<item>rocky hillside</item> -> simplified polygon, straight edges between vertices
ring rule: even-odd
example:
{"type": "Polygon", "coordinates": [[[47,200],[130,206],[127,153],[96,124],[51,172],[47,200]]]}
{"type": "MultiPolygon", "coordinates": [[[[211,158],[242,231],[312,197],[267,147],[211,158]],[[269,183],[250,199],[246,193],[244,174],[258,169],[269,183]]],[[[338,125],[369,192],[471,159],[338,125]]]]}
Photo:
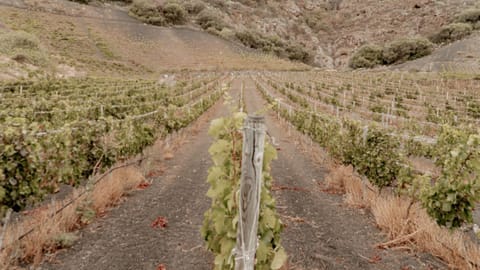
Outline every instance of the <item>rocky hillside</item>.
{"type": "Polygon", "coordinates": [[[0,67],[9,67],[10,77],[34,74],[54,65],[56,71],[69,76],[92,71],[98,74],[116,72],[120,74],[149,74],[159,70],[228,68],[233,69],[257,68],[278,69],[299,68],[294,64],[259,54],[250,54],[255,50],[329,69],[345,69],[353,53],[364,44],[377,44],[381,46],[393,40],[420,36],[427,37],[451,22],[454,16],[472,7],[480,7],[477,0],[309,0],[121,0],[113,2],[94,0],[75,0],[82,3],[76,3],[64,0],[0,0],[0,40],[9,39],[12,31],[20,31],[20,38],[25,38],[24,31],[34,47],[24,49],[21,54],[7,55],[15,51],[4,45],[0,50],[0,67]]]}
{"type": "MultiPolygon", "coordinates": [[[[357,48],[367,43],[382,44],[395,39],[423,36],[429,36],[451,21],[455,15],[475,6],[478,1],[472,0],[399,0],[282,0],[278,1],[266,0],[239,0],[235,1],[213,0],[175,0],[180,4],[192,9],[186,19],[188,23],[199,24],[206,30],[232,40],[237,40],[250,47],[274,52],[278,55],[286,54],[287,58],[308,62],[320,67],[333,68],[341,68],[347,66],[348,60],[357,48]],[[201,24],[206,15],[216,18],[213,23],[201,24]],[[310,54],[308,58],[298,54],[304,51],[310,54]],[[294,54],[289,53],[293,50],[294,54]]],[[[133,0],[134,3],[157,5],[172,1],[140,0],[133,0]]]]}
{"type": "Polygon", "coordinates": [[[27,77],[39,77],[52,75],[65,77],[89,75],[98,76],[110,76],[155,77],[160,73],[186,70],[286,69],[303,68],[306,66],[256,52],[200,30],[189,27],[171,28],[154,26],[142,23],[128,15],[128,7],[122,7],[115,3],[93,3],[86,5],[63,0],[0,0],[0,80],[27,77]]]}

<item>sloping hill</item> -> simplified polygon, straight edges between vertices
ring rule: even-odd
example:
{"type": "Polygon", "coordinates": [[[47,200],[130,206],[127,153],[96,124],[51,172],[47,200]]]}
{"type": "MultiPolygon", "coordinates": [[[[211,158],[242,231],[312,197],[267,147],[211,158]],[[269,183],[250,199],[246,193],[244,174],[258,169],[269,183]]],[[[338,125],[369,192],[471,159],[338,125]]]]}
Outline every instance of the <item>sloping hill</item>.
{"type": "MultiPolygon", "coordinates": [[[[444,25],[448,24],[455,15],[479,3],[474,0],[406,0],[402,1],[394,0],[289,0],[238,0],[234,1],[212,0],[177,0],[186,7],[186,3],[203,3],[204,9],[220,18],[222,25],[221,30],[206,26],[207,30],[232,39],[242,40],[237,36],[245,31],[256,33],[247,39],[246,45],[256,48],[277,53],[278,48],[274,48],[277,41],[287,44],[299,45],[307,51],[311,52],[312,58],[311,63],[316,66],[330,68],[341,68],[346,67],[350,57],[357,48],[367,43],[382,44],[396,39],[409,37],[422,36],[426,37],[435,32],[444,25]]],[[[147,2],[157,6],[160,1],[146,0],[135,0],[134,2],[147,2]]],[[[198,22],[198,17],[194,15],[187,18],[190,23],[198,22]]]]}
{"type": "MultiPolygon", "coordinates": [[[[221,38],[191,28],[167,28],[143,24],[128,16],[126,11],[114,6],[98,7],[82,5],[66,1],[14,1],[2,0],[0,4],[0,23],[2,32],[24,31],[37,37],[49,58],[50,69],[60,73],[73,75],[87,73],[97,75],[147,75],[172,70],[188,69],[192,70],[237,69],[287,69],[302,66],[270,56],[260,55],[253,51],[238,46],[221,38]]],[[[5,74],[12,70],[21,70],[22,66],[14,61],[3,60],[1,67],[1,73],[5,74]]],[[[19,71],[10,73],[10,77],[25,74],[19,71]]]]}

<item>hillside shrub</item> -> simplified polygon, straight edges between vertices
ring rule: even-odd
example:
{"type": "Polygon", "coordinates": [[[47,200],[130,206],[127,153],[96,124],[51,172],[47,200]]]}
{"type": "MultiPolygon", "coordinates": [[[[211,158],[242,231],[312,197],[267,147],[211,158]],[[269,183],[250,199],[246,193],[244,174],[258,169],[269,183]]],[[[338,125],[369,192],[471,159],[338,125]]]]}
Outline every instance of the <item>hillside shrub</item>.
{"type": "Polygon", "coordinates": [[[79,3],[84,4],[88,4],[92,1],[90,0],[70,0],[70,1],[79,3]]]}
{"type": "Polygon", "coordinates": [[[287,53],[287,57],[291,60],[298,61],[306,63],[308,63],[311,61],[312,57],[310,53],[311,52],[306,51],[303,47],[297,44],[291,44],[286,47],[285,52],[287,53]]]}
{"type": "Polygon", "coordinates": [[[325,13],[321,9],[317,9],[310,12],[307,12],[304,16],[304,20],[305,22],[308,26],[313,31],[317,33],[320,31],[326,31],[328,32],[332,30],[324,21],[323,23],[323,18],[325,17],[325,13]]]}
{"type": "Polygon", "coordinates": [[[168,23],[173,24],[184,24],[186,21],[187,17],[187,13],[183,6],[177,3],[168,3],[163,6],[163,15],[168,23]]]}
{"type": "Polygon", "coordinates": [[[134,0],[129,12],[130,15],[148,24],[162,26],[166,24],[166,20],[162,12],[162,7],[148,0],[134,0]]]}
{"type": "Polygon", "coordinates": [[[312,57],[311,53],[301,46],[302,45],[292,43],[288,43],[282,40],[277,36],[267,36],[257,32],[246,30],[247,31],[237,32],[235,35],[236,37],[241,43],[250,48],[262,50],[264,52],[268,53],[272,53],[280,57],[287,58],[291,60],[300,61],[305,63],[309,63],[312,57]]]}
{"type": "Polygon", "coordinates": [[[454,22],[459,23],[468,23],[472,25],[475,29],[479,29],[480,27],[480,9],[469,9],[458,15],[456,17],[454,21],[454,22]]]}
{"type": "Polygon", "coordinates": [[[382,48],[378,46],[371,44],[362,46],[357,52],[356,51],[350,60],[349,65],[350,67],[355,69],[358,68],[371,68],[380,64],[382,64],[382,48]]]}
{"type": "Polygon", "coordinates": [[[216,13],[212,10],[206,9],[199,13],[197,20],[197,24],[199,25],[205,30],[212,28],[218,31],[220,31],[225,27],[225,23],[218,13],[216,13]]]}
{"type": "Polygon", "coordinates": [[[251,31],[246,30],[248,31],[237,32],[236,35],[237,39],[246,46],[254,49],[258,49],[266,47],[265,41],[258,33],[251,31]]]}
{"type": "Polygon", "coordinates": [[[382,57],[383,63],[388,65],[393,64],[402,63],[407,61],[416,59],[428,55],[432,52],[433,48],[433,44],[429,40],[422,38],[408,38],[396,40],[390,43],[385,46],[382,52],[382,57]]]}
{"type": "Polygon", "coordinates": [[[0,32],[0,53],[4,54],[19,62],[25,62],[31,64],[38,65],[42,66],[47,64],[47,57],[40,45],[40,42],[37,37],[33,35],[23,31],[14,31],[10,32],[0,32]]]}
{"type": "Polygon", "coordinates": [[[203,2],[199,1],[187,1],[184,3],[184,7],[186,11],[190,14],[198,14],[206,8],[205,4],[203,2]]]}
{"type": "Polygon", "coordinates": [[[451,42],[457,40],[459,40],[471,34],[473,29],[472,25],[467,23],[452,23],[441,28],[441,30],[437,33],[431,36],[430,39],[433,42],[438,44],[440,43],[444,43],[451,42]]]}
{"type": "Polygon", "coordinates": [[[185,24],[187,17],[187,13],[185,9],[180,4],[173,2],[168,2],[163,5],[149,0],[134,0],[129,12],[130,15],[148,24],[163,26],[169,24],[185,24]]]}

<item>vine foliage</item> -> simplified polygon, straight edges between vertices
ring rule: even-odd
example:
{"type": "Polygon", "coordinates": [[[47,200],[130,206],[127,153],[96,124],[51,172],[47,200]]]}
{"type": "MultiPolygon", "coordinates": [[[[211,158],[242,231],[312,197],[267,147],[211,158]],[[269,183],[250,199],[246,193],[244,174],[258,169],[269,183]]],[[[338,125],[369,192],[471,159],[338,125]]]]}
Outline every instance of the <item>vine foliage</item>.
{"type": "MultiPolygon", "coordinates": [[[[202,237],[206,240],[208,249],[215,254],[214,268],[219,270],[234,269],[235,265],[234,247],[236,246],[237,230],[239,215],[239,198],[243,136],[241,130],[247,114],[235,111],[231,116],[214,120],[208,132],[215,140],[209,150],[214,164],[209,170],[207,181],[210,185],[207,195],[212,201],[211,208],[206,211],[203,226],[201,230],[202,237]]],[[[272,178],[270,174],[270,162],[276,158],[276,149],[266,142],[264,151],[263,180],[261,192],[260,211],[258,229],[258,247],[256,252],[255,269],[280,269],[286,261],[287,256],[283,248],[280,244],[280,236],[283,226],[275,210],[275,200],[270,193],[272,178]]]]}

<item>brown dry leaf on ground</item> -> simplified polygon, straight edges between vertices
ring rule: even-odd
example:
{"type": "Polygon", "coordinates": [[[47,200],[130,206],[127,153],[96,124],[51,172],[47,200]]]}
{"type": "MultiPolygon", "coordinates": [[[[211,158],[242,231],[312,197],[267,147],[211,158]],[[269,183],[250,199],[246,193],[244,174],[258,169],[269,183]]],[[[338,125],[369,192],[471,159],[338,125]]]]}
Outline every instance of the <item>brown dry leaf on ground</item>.
{"type": "Polygon", "coordinates": [[[173,158],[174,156],[172,153],[168,152],[166,153],[165,153],[163,157],[165,160],[169,160],[173,158]]]}
{"type": "Polygon", "coordinates": [[[159,216],[151,223],[151,227],[154,228],[163,228],[167,227],[168,222],[166,218],[161,216],[159,216]]]}
{"type": "Polygon", "coordinates": [[[151,185],[151,183],[147,181],[145,181],[141,182],[140,184],[138,184],[136,188],[140,190],[143,190],[147,188],[151,185]]]}
{"type": "Polygon", "coordinates": [[[271,190],[274,191],[284,190],[297,191],[308,192],[308,190],[304,188],[292,186],[276,185],[272,185],[272,186],[271,190]]]}

